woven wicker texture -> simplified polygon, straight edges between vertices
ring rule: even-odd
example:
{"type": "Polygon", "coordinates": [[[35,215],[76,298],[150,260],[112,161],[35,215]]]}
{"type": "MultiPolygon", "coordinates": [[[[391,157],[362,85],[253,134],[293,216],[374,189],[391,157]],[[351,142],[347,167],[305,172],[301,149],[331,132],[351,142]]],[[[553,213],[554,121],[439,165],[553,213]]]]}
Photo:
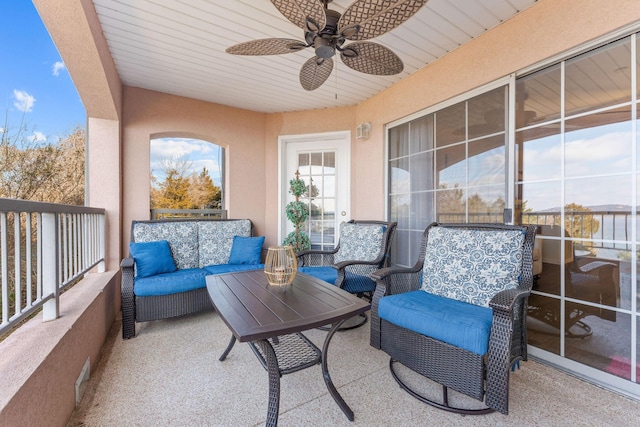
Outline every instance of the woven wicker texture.
{"type": "Polygon", "coordinates": [[[532,285],[533,248],[536,226],[514,226],[495,224],[443,224],[433,223],[424,232],[417,264],[410,268],[388,268],[379,270],[373,274],[377,284],[372,303],[370,344],[390,355],[392,360],[400,363],[443,386],[443,399],[439,400],[418,395],[409,389],[394,375],[403,388],[419,399],[440,408],[467,414],[479,414],[494,410],[508,415],[508,389],[510,368],[517,360],[527,360],[526,343],[526,316],[524,311],[532,285]],[[385,296],[419,289],[429,231],[433,227],[442,227],[489,231],[494,230],[522,230],[526,235],[523,243],[522,274],[518,288],[501,291],[493,297],[489,305],[493,310],[493,319],[487,355],[480,356],[389,323],[378,317],[379,300],[385,296]],[[449,406],[446,397],[448,387],[481,401],[484,399],[487,408],[473,411],[449,406]]]}

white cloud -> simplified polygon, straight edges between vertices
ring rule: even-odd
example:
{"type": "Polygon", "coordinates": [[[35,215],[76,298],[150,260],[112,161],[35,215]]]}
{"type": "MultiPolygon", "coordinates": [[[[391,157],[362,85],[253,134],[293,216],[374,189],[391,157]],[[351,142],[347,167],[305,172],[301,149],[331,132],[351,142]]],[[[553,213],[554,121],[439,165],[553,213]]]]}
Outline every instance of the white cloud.
{"type": "Polygon", "coordinates": [[[186,174],[200,173],[203,167],[206,167],[210,176],[216,184],[219,184],[220,170],[218,163],[218,148],[215,144],[200,140],[176,138],[164,138],[160,139],[155,139],[150,141],[150,161],[151,173],[159,180],[163,180],[162,167],[162,162],[168,159],[182,159],[188,161],[191,166],[186,174]]]}
{"type": "Polygon", "coordinates": [[[14,89],[13,93],[14,99],[14,104],[15,108],[21,111],[26,112],[31,112],[33,108],[36,98],[24,91],[19,91],[21,90],[14,89]]]}
{"type": "Polygon", "coordinates": [[[213,158],[218,150],[214,151],[215,145],[204,141],[187,139],[175,139],[165,138],[163,139],[155,139],[150,141],[151,158],[151,162],[169,158],[187,158],[192,161],[203,157],[213,158]]]}
{"type": "Polygon", "coordinates": [[[52,70],[53,76],[59,76],[60,71],[64,69],[65,69],[65,65],[63,62],[59,61],[56,61],[52,67],[52,70]]]}
{"type": "Polygon", "coordinates": [[[47,136],[41,132],[37,131],[35,131],[32,135],[28,136],[27,139],[33,142],[43,142],[47,140],[47,136]]]}

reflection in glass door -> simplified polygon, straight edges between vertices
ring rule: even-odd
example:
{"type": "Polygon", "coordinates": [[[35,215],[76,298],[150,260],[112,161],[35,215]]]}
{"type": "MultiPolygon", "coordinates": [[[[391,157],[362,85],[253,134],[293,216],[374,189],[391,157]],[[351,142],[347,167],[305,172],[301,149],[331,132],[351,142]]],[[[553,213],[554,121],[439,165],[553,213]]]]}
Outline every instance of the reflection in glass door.
{"type": "Polygon", "coordinates": [[[304,180],[308,190],[301,200],[307,203],[309,207],[309,215],[305,225],[305,230],[310,237],[312,249],[323,250],[333,250],[336,245],[336,166],[336,151],[324,151],[322,152],[304,152],[298,153],[298,170],[300,178],[304,180]]]}
{"type": "Polygon", "coordinates": [[[388,138],[389,168],[388,172],[389,204],[389,219],[398,222],[397,234],[392,247],[392,262],[397,265],[412,266],[416,261],[422,233],[431,222],[502,222],[505,207],[507,184],[507,114],[508,86],[501,86],[482,94],[404,123],[389,127],[388,138]]]}
{"type": "Polygon", "coordinates": [[[515,201],[516,223],[536,224],[540,227],[535,248],[538,260],[533,293],[529,300],[528,337],[533,354],[580,373],[580,365],[585,365],[603,373],[597,376],[599,381],[639,396],[638,385],[639,365],[637,252],[638,236],[636,224],[640,170],[637,129],[638,105],[638,88],[633,87],[638,62],[635,35],[591,51],[518,79],[516,83],[516,178],[515,201]]]}

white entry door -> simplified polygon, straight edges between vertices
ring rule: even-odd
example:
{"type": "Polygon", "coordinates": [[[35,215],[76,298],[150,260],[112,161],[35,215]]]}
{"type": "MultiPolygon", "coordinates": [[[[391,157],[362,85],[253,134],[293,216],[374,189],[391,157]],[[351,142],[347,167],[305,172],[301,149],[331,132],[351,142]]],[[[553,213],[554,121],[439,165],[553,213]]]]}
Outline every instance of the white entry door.
{"type": "Polygon", "coordinates": [[[289,191],[289,181],[295,177],[297,172],[305,182],[309,190],[302,200],[308,204],[309,215],[304,228],[311,241],[312,249],[333,249],[338,241],[339,224],[350,219],[349,205],[350,177],[350,131],[334,133],[281,137],[280,141],[285,167],[281,167],[280,210],[280,241],[295,229],[284,213],[286,204],[294,200],[289,191]]]}

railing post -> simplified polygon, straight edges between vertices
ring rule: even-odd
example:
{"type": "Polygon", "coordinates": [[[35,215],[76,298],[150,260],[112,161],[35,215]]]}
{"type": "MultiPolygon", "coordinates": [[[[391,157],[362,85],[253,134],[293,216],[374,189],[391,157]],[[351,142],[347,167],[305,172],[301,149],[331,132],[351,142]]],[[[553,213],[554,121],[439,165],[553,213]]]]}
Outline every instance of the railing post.
{"type": "Polygon", "coordinates": [[[106,270],[106,261],[105,263],[106,255],[106,232],[105,228],[106,220],[106,214],[98,216],[98,221],[99,227],[98,231],[99,249],[100,253],[98,258],[103,260],[98,264],[98,272],[103,274],[106,270]]]}
{"type": "Polygon", "coordinates": [[[42,263],[43,297],[47,297],[53,295],[43,306],[43,321],[55,320],[59,315],[58,264],[58,253],[59,243],[58,238],[57,215],[54,213],[42,213],[42,263]]]}

